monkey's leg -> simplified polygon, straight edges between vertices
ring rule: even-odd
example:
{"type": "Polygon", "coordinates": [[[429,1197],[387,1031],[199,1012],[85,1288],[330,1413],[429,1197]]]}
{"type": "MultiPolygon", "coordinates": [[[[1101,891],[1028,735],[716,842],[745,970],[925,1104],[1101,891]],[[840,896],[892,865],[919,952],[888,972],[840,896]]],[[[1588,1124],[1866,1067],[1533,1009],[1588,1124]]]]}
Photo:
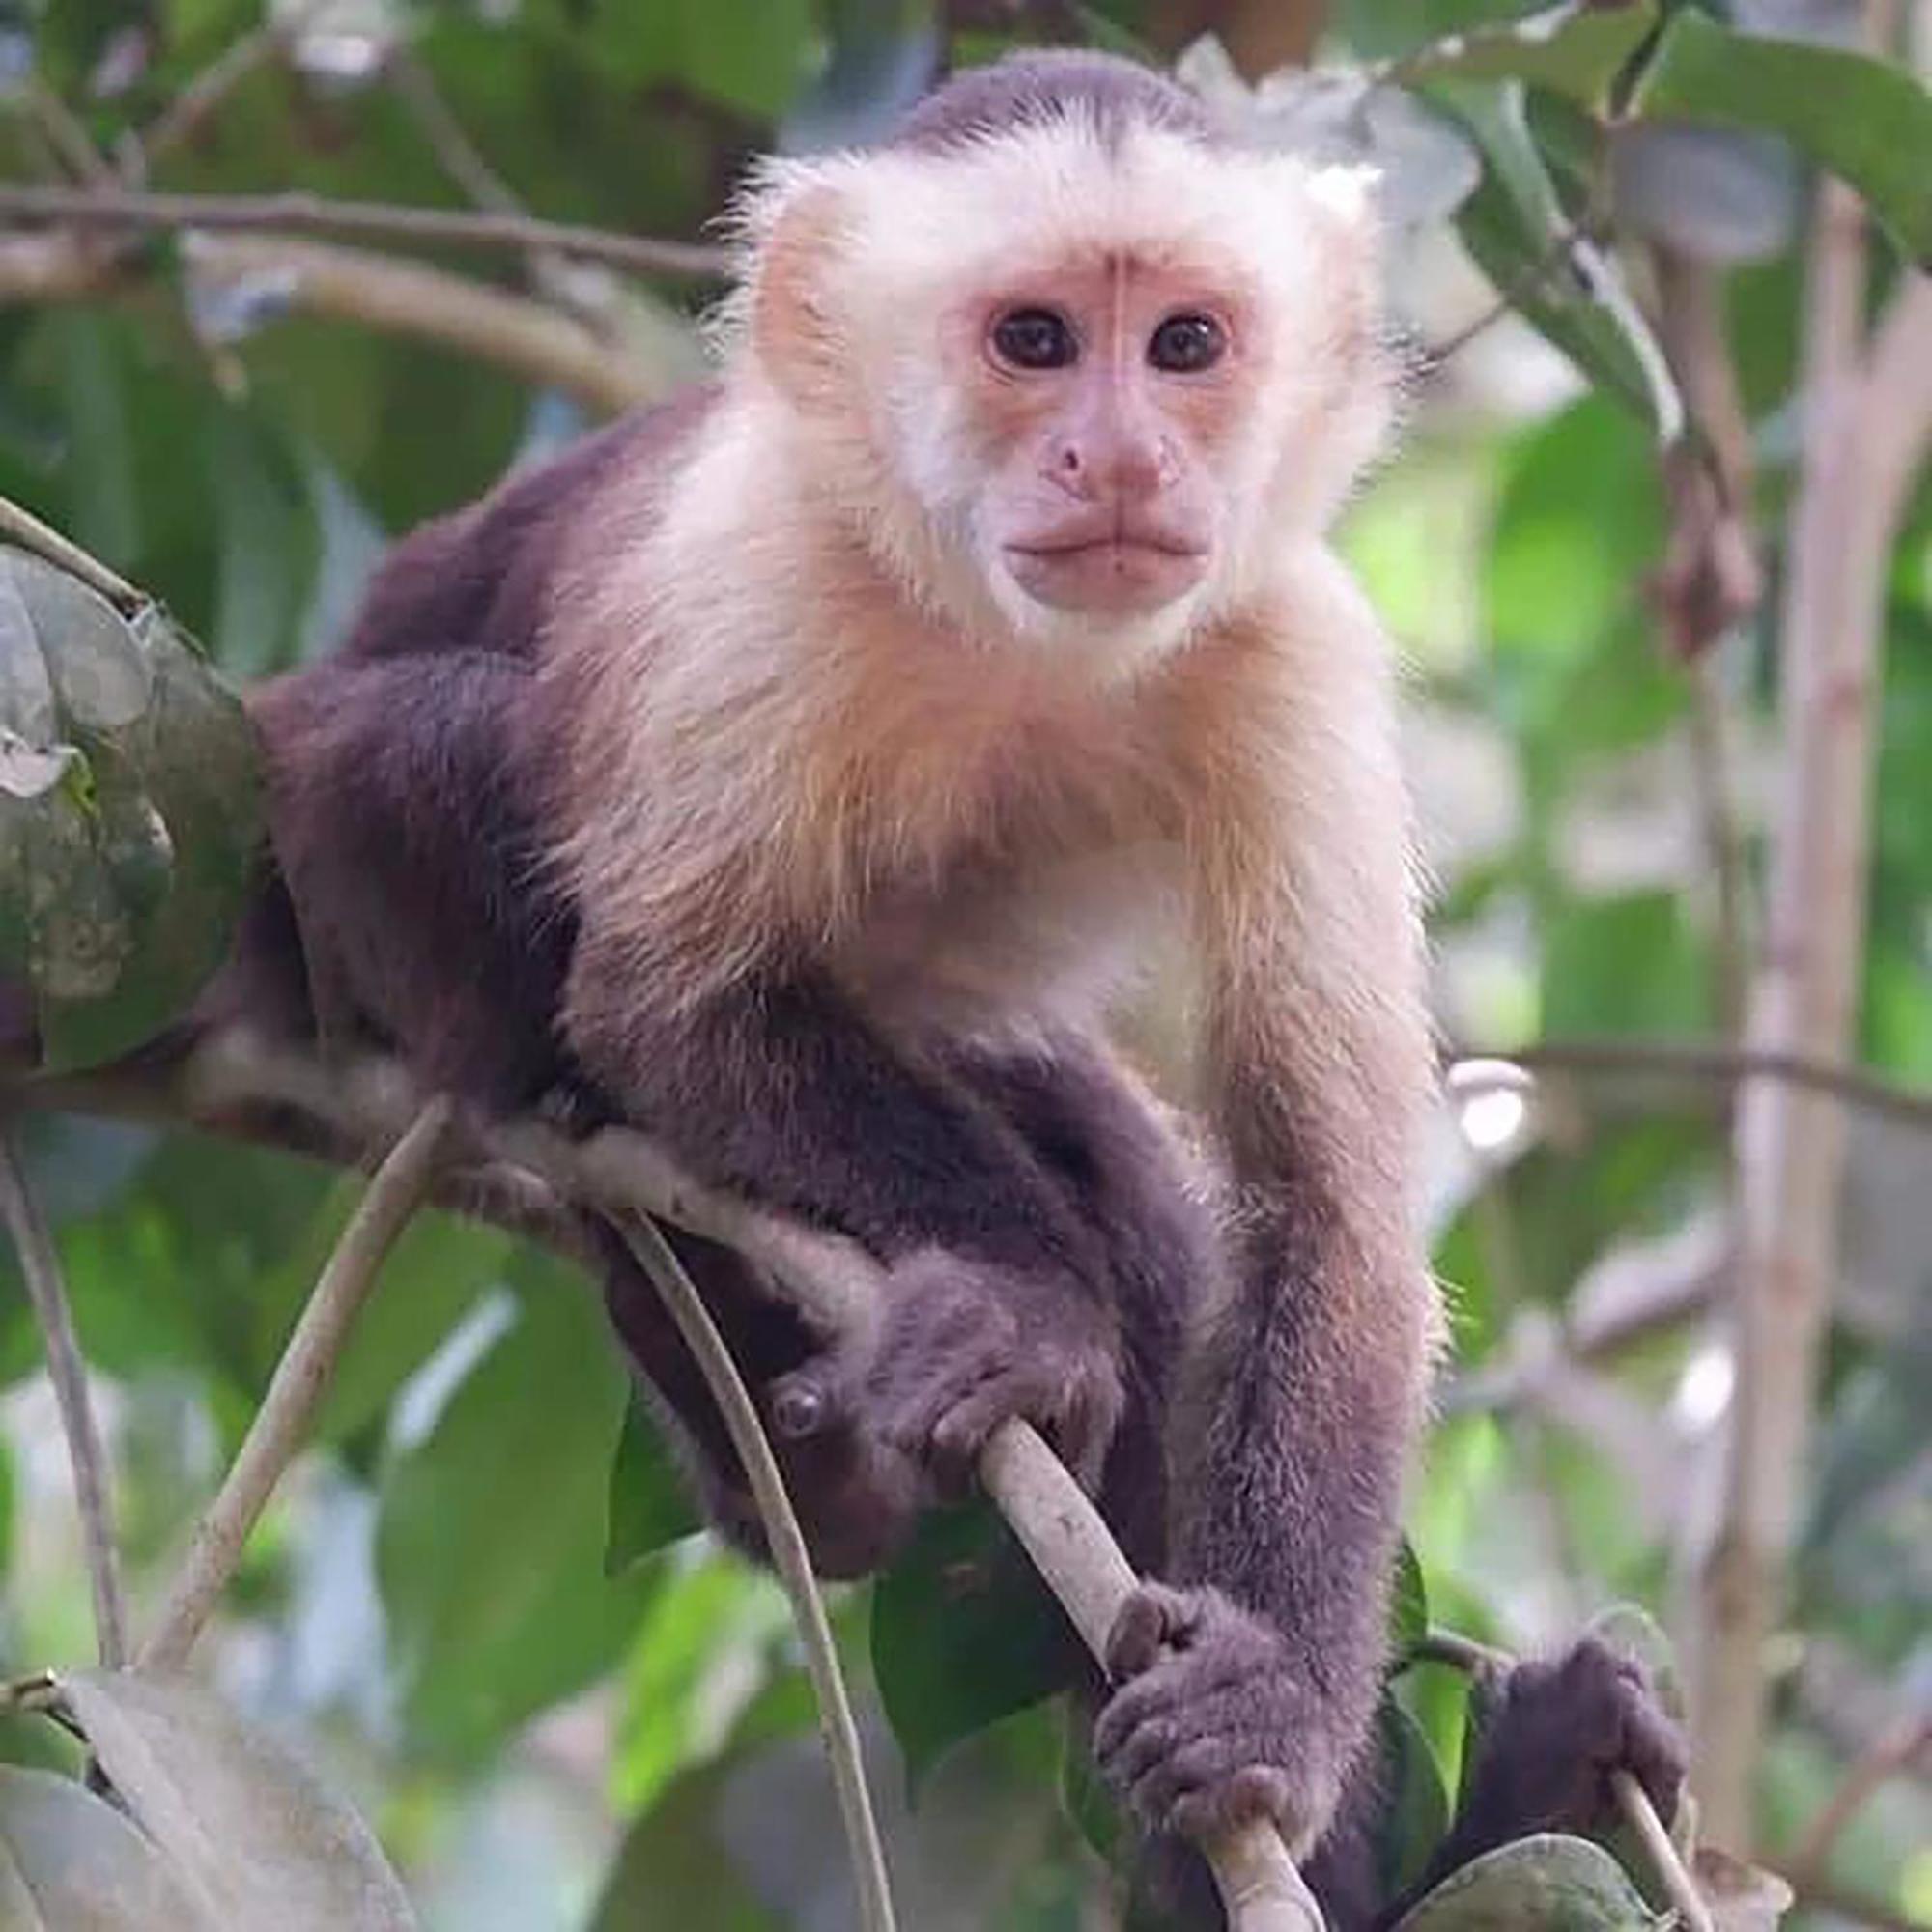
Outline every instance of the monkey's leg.
{"type": "Polygon", "coordinates": [[[1177,1371],[1221,1266],[1219,1230],[1207,1176],[1183,1150],[1149,1097],[1122,1074],[1103,1045],[1069,1035],[1053,1038],[1047,1052],[954,1054],[952,1065],[1021,1132],[1039,1163],[1102,1247],[1122,1345],[1126,1405],[1100,1492],[1104,1515],[1137,1569],[1157,1574],[1166,1566],[1169,1428],[1177,1371]]]}
{"type": "MultiPolygon", "coordinates": [[[[495,1109],[526,1105],[558,1078],[560,1064],[552,1026],[572,936],[569,910],[543,890],[529,806],[521,793],[514,721],[530,699],[528,670],[506,657],[454,652],[364,663],[331,660],[252,692],[249,712],[266,741],[269,816],[276,862],[293,905],[312,993],[347,1008],[377,1039],[398,1048],[428,1084],[495,1109]]],[[[250,968],[245,940],[236,983],[246,985],[250,968]]]]}
{"type": "Polygon", "coordinates": [[[789,1379],[778,1416],[807,1433],[853,1412],[887,1444],[909,1451],[949,1484],[964,1482],[991,1430],[1012,1415],[1037,1423],[1076,1469],[1096,1476],[1123,1403],[1118,1331],[1107,1293],[1105,1257],[1009,1122],[932,1059],[876,1030],[834,985],[804,976],[731,988],[690,1011],[654,1008],[616,946],[604,947],[585,929],[566,1007],[570,1043],[602,1091],[706,1180],[854,1237],[889,1264],[876,1330],[789,1379]]]}

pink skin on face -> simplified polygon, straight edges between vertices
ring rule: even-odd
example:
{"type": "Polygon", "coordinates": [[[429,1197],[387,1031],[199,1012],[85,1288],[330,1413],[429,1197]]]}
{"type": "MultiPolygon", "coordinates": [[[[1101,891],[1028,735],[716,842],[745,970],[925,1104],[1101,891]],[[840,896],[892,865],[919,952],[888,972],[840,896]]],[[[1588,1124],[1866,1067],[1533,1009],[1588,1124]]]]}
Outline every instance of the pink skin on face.
{"type": "Polygon", "coordinates": [[[1196,274],[1121,254],[1031,275],[974,304],[964,328],[971,331],[969,382],[977,423],[993,459],[991,532],[1001,565],[1030,598],[1058,610],[1114,618],[1148,615],[1182,598],[1202,582],[1214,556],[1220,496],[1211,461],[1232,428],[1239,393],[1248,385],[1236,298],[1196,274]]]}

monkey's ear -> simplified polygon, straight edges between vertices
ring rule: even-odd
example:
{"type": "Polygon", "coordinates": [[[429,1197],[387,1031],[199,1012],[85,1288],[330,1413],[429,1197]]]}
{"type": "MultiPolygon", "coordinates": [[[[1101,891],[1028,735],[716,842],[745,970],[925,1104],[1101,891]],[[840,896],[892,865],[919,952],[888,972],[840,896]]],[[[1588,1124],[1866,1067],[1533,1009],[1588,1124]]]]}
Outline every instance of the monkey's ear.
{"type": "Polygon", "coordinates": [[[776,190],[760,214],[760,233],[755,242],[748,286],[750,346],[760,366],[794,403],[808,409],[838,400],[844,338],[836,304],[837,270],[846,224],[843,197],[832,185],[818,182],[776,190]]]}

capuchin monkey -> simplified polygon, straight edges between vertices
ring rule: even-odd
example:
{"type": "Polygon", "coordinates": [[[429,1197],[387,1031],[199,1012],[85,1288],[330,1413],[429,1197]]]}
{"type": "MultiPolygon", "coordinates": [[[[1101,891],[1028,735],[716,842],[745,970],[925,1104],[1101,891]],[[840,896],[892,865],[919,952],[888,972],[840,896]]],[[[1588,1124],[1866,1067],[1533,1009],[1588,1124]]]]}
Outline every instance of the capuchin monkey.
{"type": "MultiPolygon", "coordinates": [[[[716,382],[611,428],[401,543],[378,575],[345,652],[252,694],[268,759],[276,880],[252,913],[231,993],[321,1037],[399,1051],[428,1083],[491,1110],[548,1104],[655,1134],[702,1180],[860,1241],[887,1265],[885,1303],[864,1336],[816,1336],[720,1247],[672,1236],[755,1384],[824,1572],[874,1569],[1008,1417],[1035,1423],[1093,1490],[1147,1582],[1120,1615],[1094,1736],[1100,1768],[1159,1840],[1263,1815],[1276,1822],[1340,1928],[1375,1923],[1371,1735],[1405,1463],[1418,1433],[1441,1319],[1411,1210],[1434,1065],[1407,809],[1396,760],[1389,647],[1324,534],[1392,414],[1369,184],[1359,174],[1240,146],[1179,87],[1117,59],[1020,56],[951,81],[876,150],[766,164],[739,209],[742,276],[724,312],[716,382]],[[1147,958],[1188,962],[1184,1135],[1124,1068],[1107,1032],[1147,958]]],[[[1630,1765],[1669,1806],[1682,1767],[1635,1678],[1593,1649],[1531,1684],[1514,1764],[1453,1850],[1500,1837],[1574,1766],[1630,1765]]],[[[679,1432],[722,1526],[756,1540],[743,1477],[699,1377],[643,1281],[612,1252],[613,1321],[679,1432]]]]}

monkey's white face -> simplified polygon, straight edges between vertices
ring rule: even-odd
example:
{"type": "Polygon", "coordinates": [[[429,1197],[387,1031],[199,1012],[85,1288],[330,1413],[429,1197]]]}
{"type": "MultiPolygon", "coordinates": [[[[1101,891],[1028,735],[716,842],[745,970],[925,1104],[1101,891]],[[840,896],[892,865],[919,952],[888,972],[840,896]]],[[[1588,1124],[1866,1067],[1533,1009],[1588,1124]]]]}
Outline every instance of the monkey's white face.
{"type": "Polygon", "coordinates": [[[970,297],[942,323],[943,380],[980,481],[971,527],[995,599],[1025,622],[1027,603],[1099,623],[1143,620],[1194,599],[1209,574],[1224,533],[1221,479],[1243,389],[1251,386],[1238,304],[1228,291],[1112,251],[970,297]]]}
{"type": "Polygon", "coordinates": [[[1286,157],[1217,149],[1151,128],[1112,143],[1072,118],[1007,132],[941,154],[880,155],[781,166],[751,218],[764,224],[746,315],[758,356],[808,426],[813,492],[843,503],[900,580],[969,631],[1128,663],[1182,642],[1198,621],[1233,608],[1258,583],[1280,538],[1324,526],[1387,419],[1387,375],[1374,345],[1375,227],[1361,179],[1286,157]]]}

